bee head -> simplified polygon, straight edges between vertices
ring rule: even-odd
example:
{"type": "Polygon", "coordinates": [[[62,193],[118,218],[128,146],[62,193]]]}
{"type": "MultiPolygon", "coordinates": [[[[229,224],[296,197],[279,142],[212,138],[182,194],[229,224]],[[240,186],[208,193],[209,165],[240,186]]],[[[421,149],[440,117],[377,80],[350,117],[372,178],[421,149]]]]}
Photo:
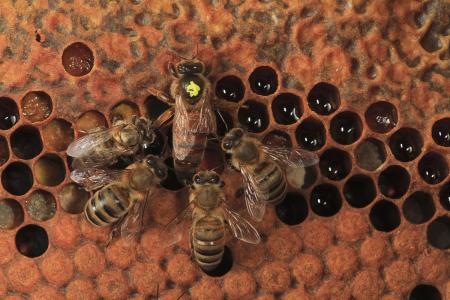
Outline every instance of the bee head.
{"type": "Polygon", "coordinates": [[[244,135],[244,131],[240,128],[234,128],[228,132],[224,137],[221,144],[222,148],[225,152],[230,153],[232,152],[234,148],[238,147],[241,143],[241,139],[244,135]]]}
{"type": "Polygon", "coordinates": [[[183,60],[183,61],[176,65],[176,72],[181,75],[203,74],[205,68],[203,63],[197,60],[183,60]]]}
{"type": "Polygon", "coordinates": [[[159,181],[165,180],[168,174],[167,166],[165,165],[163,161],[156,156],[152,155],[148,155],[145,160],[146,163],[148,167],[152,170],[153,174],[157,177],[159,181]]]}
{"type": "Polygon", "coordinates": [[[199,187],[199,186],[203,186],[207,185],[214,186],[223,187],[224,185],[223,181],[221,180],[219,175],[216,172],[212,171],[201,171],[196,174],[193,177],[192,187],[195,189],[199,187]]]}
{"type": "Polygon", "coordinates": [[[118,134],[119,134],[119,138],[120,142],[123,146],[127,148],[131,148],[135,146],[139,143],[139,138],[140,136],[138,131],[137,131],[135,126],[131,125],[127,125],[120,130],[118,134]]]}

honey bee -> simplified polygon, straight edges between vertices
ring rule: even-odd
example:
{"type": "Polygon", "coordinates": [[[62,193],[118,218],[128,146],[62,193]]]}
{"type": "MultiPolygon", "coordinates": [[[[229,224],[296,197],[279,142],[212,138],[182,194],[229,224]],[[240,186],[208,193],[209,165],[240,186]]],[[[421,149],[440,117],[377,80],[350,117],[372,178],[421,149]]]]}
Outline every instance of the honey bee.
{"type": "Polygon", "coordinates": [[[249,135],[239,128],[234,128],[227,133],[222,140],[222,149],[231,155],[231,163],[233,167],[241,172],[244,182],[244,195],[247,209],[251,217],[260,222],[264,216],[266,204],[278,204],[283,200],[287,192],[288,186],[286,175],[287,168],[304,168],[315,164],[319,161],[316,154],[297,148],[288,148],[273,146],[265,146],[257,139],[249,135]]]}
{"type": "Polygon", "coordinates": [[[212,171],[201,171],[193,176],[192,191],[189,197],[189,205],[180,215],[167,225],[161,233],[161,238],[165,246],[169,246],[181,240],[183,232],[186,227],[182,220],[190,219],[191,224],[190,229],[190,243],[194,258],[202,270],[207,272],[214,270],[218,266],[222,259],[225,247],[225,224],[228,224],[234,236],[239,239],[248,243],[256,244],[260,242],[260,237],[256,229],[246,220],[237,213],[228,208],[226,204],[226,198],[222,188],[224,184],[216,172],[212,171]]]}

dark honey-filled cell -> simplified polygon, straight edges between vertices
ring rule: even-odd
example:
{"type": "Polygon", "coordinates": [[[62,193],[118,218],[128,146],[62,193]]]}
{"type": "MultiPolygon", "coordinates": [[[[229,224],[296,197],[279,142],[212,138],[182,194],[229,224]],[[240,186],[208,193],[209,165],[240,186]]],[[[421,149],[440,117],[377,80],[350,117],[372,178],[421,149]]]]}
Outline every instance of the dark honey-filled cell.
{"type": "Polygon", "coordinates": [[[334,116],[330,123],[330,133],[333,139],[337,142],[344,145],[348,145],[353,143],[357,141],[360,137],[362,132],[362,122],[360,118],[356,113],[349,111],[344,111],[334,116]]]}
{"type": "Polygon", "coordinates": [[[84,209],[85,203],[89,200],[90,196],[89,192],[85,191],[82,187],[74,183],[69,183],[62,188],[60,194],[60,205],[63,210],[71,214],[78,214],[82,213],[84,209]]]}
{"type": "Polygon", "coordinates": [[[120,120],[130,120],[134,116],[138,116],[138,118],[140,114],[138,106],[134,103],[130,101],[125,100],[125,101],[120,102],[114,106],[112,108],[110,112],[110,121],[114,123],[115,121],[120,120]]]}
{"type": "Polygon", "coordinates": [[[450,217],[446,215],[437,218],[430,223],[427,228],[427,239],[429,244],[434,247],[440,249],[450,249],[450,217]]]}
{"type": "Polygon", "coordinates": [[[378,177],[378,186],[381,193],[387,197],[393,198],[397,199],[403,196],[407,191],[409,187],[410,181],[410,176],[407,170],[400,166],[396,165],[392,165],[387,168],[380,173],[378,177]]]}
{"type": "Polygon", "coordinates": [[[277,90],[278,86],[278,78],[277,74],[273,68],[266,66],[261,66],[253,70],[249,77],[249,81],[252,91],[259,95],[267,96],[273,94],[277,90]]]}
{"type": "Polygon", "coordinates": [[[325,183],[315,186],[313,189],[310,196],[310,206],[313,212],[320,216],[329,217],[335,215],[340,209],[342,205],[342,200],[339,193],[338,189],[334,185],[325,183]]]}
{"type": "Polygon", "coordinates": [[[222,78],[217,82],[215,91],[218,98],[234,102],[238,102],[243,99],[245,91],[244,85],[241,79],[236,76],[230,75],[222,78]]]}
{"type": "Polygon", "coordinates": [[[318,177],[318,173],[317,169],[313,166],[310,166],[305,168],[304,183],[302,187],[302,189],[306,189],[310,187],[314,184],[318,177]]]}
{"type": "Polygon", "coordinates": [[[47,146],[48,150],[53,151],[65,151],[69,145],[74,139],[74,131],[72,127],[72,124],[68,122],[63,119],[54,119],[49,123],[42,128],[42,136],[46,146],[47,146]]]}
{"type": "Polygon", "coordinates": [[[283,93],[276,96],[272,102],[271,106],[273,115],[275,120],[278,124],[287,125],[293,124],[299,120],[303,113],[303,109],[300,97],[294,94],[290,93],[283,93]]]}
{"type": "Polygon", "coordinates": [[[320,115],[330,115],[338,109],[340,105],[340,96],[339,91],[334,85],[324,82],[320,82],[315,85],[310,91],[307,97],[308,104],[311,109],[315,112],[320,115]]]}
{"type": "Polygon", "coordinates": [[[443,299],[439,291],[435,286],[427,284],[420,284],[416,286],[415,286],[410,293],[408,300],[439,300],[443,299]]]}
{"type": "Polygon", "coordinates": [[[371,223],[376,230],[385,232],[389,232],[395,229],[399,226],[401,221],[399,209],[395,204],[390,201],[385,200],[381,200],[374,204],[374,205],[371,209],[369,216],[371,223]]]}
{"type": "Polygon", "coordinates": [[[76,127],[77,131],[84,133],[87,133],[97,129],[98,128],[106,128],[107,126],[107,121],[105,117],[102,113],[99,112],[94,110],[84,112],[77,120],[76,123],[76,127]]]}
{"type": "Polygon", "coordinates": [[[443,208],[450,211],[450,181],[448,181],[448,182],[444,184],[439,192],[439,199],[441,204],[443,208]]]}
{"type": "Polygon", "coordinates": [[[0,97],[0,130],[6,130],[11,128],[18,122],[19,118],[19,113],[17,105],[13,99],[6,97],[0,97]]]}
{"type": "Polygon", "coordinates": [[[26,94],[23,98],[21,102],[22,113],[27,120],[31,122],[41,122],[49,117],[53,110],[53,105],[51,97],[47,93],[43,91],[33,91],[26,94]]]}
{"type": "Polygon", "coordinates": [[[436,211],[431,194],[427,192],[421,191],[416,191],[407,198],[403,204],[402,208],[403,214],[408,221],[414,224],[419,224],[424,223],[431,219],[436,211]]]}
{"type": "Polygon", "coordinates": [[[407,127],[403,127],[398,130],[391,136],[389,140],[389,144],[391,151],[397,160],[404,162],[411,161],[418,157],[422,150],[423,144],[423,140],[418,130],[411,128],[407,127]]]}
{"type": "Polygon", "coordinates": [[[12,151],[18,157],[22,159],[31,159],[37,156],[43,150],[43,146],[40,134],[37,128],[30,126],[21,126],[13,132],[10,139],[12,151]]]}
{"type": "Polygon", "coordinates": [[[145,110],[147,115],[149,119],[154,121],[155,120],[164,112],[171,107],[170,106],[170,105],[160,100],[156,97],[156,96],[152,95],[148,97],[147,97],[144,103],[145,110]]]}
{"type": "Polygon", "coordinates": [[[307,203],[305,199],[301,194],[297,193],[289,192],[281,203],[277,204],[275,209],[278,217],[282,222],[288,225],[296,225],[301,223],[307,218],[308,214],[308,207],[307,203]]]}
{"type": "Polygon", "coordinates": [[[257,133],[264,131],[268,127],[269,123],[269,119],[266,107],[264,104],[251,100],[246,102],[239,108],[238,115],[238,119],[241,125],[249,131],[257,133]]]}
{"type": "Polygon", "coordinates": [[[46,191],[42,190],[35,191],[26,199],[25,204],[26,209],[31,218],[37,221],[46,221],[54,217],[56,213],[56,203],[55,199],[52,194],[46,191]]]}
{"type": "Polygon", "coordinates": [[[0,199],[0,229],[7,229],[5,230],[13,229],[17,227],[23,223],[24,219],[24,213],[20,203],[13,199],[0,199]]]}
{"type": "Polygon", "coordinates": [[[88,46],[83,43],[79,42],[75,42],[64,49],[62,56],[62,63],[65,71],[71,75],[76,77],[83,76],[89,73],[92,69],[94,65],[94,56],[92,50],[88,46]]]}
{"type": "Polygon", "coordinates": [[[163,181],[161,182],[161,186],[169,190],[175,190],[173,191],[179,190],[185,186],[181,183],[179,181],[177,178],[174,168],[173,159],[174,158],[170,157],[165,160],[165,162],[168,167],[168,174],[167,178],[163,181]]]}
{"type": "Polygon", "coordinates": [[[436,144],[446,147],[450,147],[450,118],[444,118],[435,122],[432,127],[432,137],[436,144]]]}
{"type": "Polygon", "coordinates": [[[202,271],[209,276],[214,277],[221,277],[228,273],[231,269],[233,265],[233,258],[232,253],[229,247],[225,246],[225,247],[222,259],[218,266],[213,270],[209,271],[203,270],[202,271]]]}
{"type": "Polygon", "coordinates": [[[268,146],[279,147],[288,148],[292,147],[292,143],[290,139],[290,137],[286,132],[278,130],[273,130],[264,136],[263,141],[262,139],[263,144],[268,146]]]}
{"type": "Polygon", "coordinates": [[[396,107],[392,104],[388,102],[384,101],[380,101],[370,105],[365,112],[365,116],[366,122],[370,129],[375,132],[382,133],[386,133],[393,129],[397,125],[398,121],[398,115],[396,107]]]}
{"type": "Polygon", "coordinates": [[[354,152],[356,160],[357,165],[362,168],[369,171],[374,171],[380,167],[384,163],[386,159],[386,150],[383,142],[377,139],[373,138],[367,138],[360,143],[355,149],[354,152]]]}
{"type": "Polygon", "coordinates": [[[345,198],[349,204],[353,207],[357,208],[361,208],[365,207],[371,203],[375,199],[376,195],[376,189],[375,185],[373,181],[369,176],[362,174],[356,174],[349,178],[346,182],[343,189],[343,193],[345,198]]]}
{"type": "Polygon", "coordinates": [[[302,148],[312,151],[318,150],[323,147],[326,141],[326,135],[325,128],[321,121],[317,120],[313,118],[306,118],[297,128],[295,134],[297,142],[302,148]]]}
{"type": "Polygon", "coordinates": [[[319,164],[321,172],[323,175],[332,180],[340,180],[346,177],[350,172],[352,167],[350,155],[346,152],[342,150],[336,148],[332,148],[327,150],[320,156],[320,160],[319,164]]]}
{"type": "Polygon", "coordinates": [[[0,166],[1,166],[6,163],[9,159],[9,151],[7,141],[5,137],[1,136],[0,137],[0,166]]]}
{"type": "Polygon", "coordinates": [[[223,137],[226,133],[234,127],[233,124],[233,120],[230,114],[226,112],[216,110],[215,112],[216,118],[217,130],[217,134],[219,137],[223,137]]]}
{"type": "Polygon", "coordinates": [[[65,175],[65,168],[64,161],[58,156],[54,154],[46,154],[38,159],[34,166],[34,172],[36,180],[41,184],[48,186],[56,186],[63,182],[65,175]]]}
{"type": "Polygon", "coordinates": [[[34,224],[30,224],[25,226],[18,230],[16,234],[15,241],[17,250],[23,255],[32,258],[38,257],[45,253],[48,247],[49,243],[47,232],[40,226],[34,224]]]}
{"type": "Polygon", "coordinates": [[[2,185],[6,191],[14,195],[18,196],[23,195],[29,191],[33,184],[33,177],[32,173],[30,169],[27,165],[20,162],[14,162],[7,166],[4,170],[2,174],[2,185]]]}
{"type": "Polygon", "coordinates": [[[429,184],[437,184],[446,178],[449,172],[447,163],[444,157],[440,154],[436,152],[429,152],[424,155],[419,161],[418,166],[419,173],[422,179],[429,184]]]}

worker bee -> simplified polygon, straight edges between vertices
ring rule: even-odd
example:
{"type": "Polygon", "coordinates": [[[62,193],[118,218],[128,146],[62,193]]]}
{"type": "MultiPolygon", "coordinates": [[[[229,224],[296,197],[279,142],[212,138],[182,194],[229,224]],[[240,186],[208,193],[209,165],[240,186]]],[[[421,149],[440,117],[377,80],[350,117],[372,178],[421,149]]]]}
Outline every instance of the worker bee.
{"type": "Polygon", "coordinates": [[[201,171],[194,175],[191,186],[192,190],[189,197],[189,205],[180,215],[167,225],[161,233],[161,238],[165,246],[169,246],[181,240],[185,225],[182,220],[190,219],[191,224],[190,229],[190,243],[194,258],[202,270],[207,272],[215,269],[221,261],[224,253],[225,241],[225,224],[228,224],[234,236],[239,239],[248,243],[256,244],[260,242],[260,237],[256,229],[246,220],[237,213],[228,208],[226,204],[226,198],[222,188],[224,184],[216,172],[212,171],[201,171]]]}
{"type": "Polygon", "coordinates": [[[227,133],[222,140],[222,149],[231,155],[231,163],[234,168],[240,171],[243,177],[245,190],[244,195],[247,208],[251,217],[260,222],[264,216],[266,204],[278,204],[283,200],[287,192],[288,185],[286,175],[286,170],[290,168],[304,168],[318,163],[318,158],[316,154],[297,148],[289,148],[273,146],[265,146],[257,139],[251,136],[239,128],[234,128],[227,133]]]}

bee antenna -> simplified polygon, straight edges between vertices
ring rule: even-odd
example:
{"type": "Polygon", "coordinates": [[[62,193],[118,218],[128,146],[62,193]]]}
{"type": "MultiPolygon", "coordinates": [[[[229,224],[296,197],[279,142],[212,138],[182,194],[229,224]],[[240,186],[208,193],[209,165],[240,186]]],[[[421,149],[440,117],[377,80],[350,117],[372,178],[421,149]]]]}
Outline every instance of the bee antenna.
{"type": "Polygon", "coordinates": [[[186,291],[182,291],[184,292],[175,300],[180,300],[186,293],[186,291]]]}
{"type": "Polygon", "coordinates": [[[216,110],[221,120],[225,126],[226,128],[227,133],[229,130],[227,123],[224,118],[219,109],[216,110]]]}

